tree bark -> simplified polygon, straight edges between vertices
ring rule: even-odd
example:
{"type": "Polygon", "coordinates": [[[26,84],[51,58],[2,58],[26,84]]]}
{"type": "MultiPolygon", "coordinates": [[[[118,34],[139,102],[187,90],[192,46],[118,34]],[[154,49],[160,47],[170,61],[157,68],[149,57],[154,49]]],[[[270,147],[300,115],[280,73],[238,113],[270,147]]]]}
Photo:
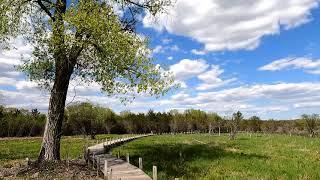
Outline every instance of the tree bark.
{"type": "Polygon", "coordinates": [[[64,115],[65,105],[70,78],[73,71],[74,66],[73,62],[72,65],[66,58],[64,61],[60,61],[56,67],[56,75],[49,103],[48,114],[43,137],[43,140],[38,159],[39,162],[44,161],[60,160],[60,143],[62,132],[62,126],[64,115]]]}

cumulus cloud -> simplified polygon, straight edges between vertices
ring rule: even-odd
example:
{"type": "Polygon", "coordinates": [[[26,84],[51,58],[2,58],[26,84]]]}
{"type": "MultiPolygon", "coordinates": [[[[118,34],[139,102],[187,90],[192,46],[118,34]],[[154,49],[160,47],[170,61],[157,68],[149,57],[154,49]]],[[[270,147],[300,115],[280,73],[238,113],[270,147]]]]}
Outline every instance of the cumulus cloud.
{"type": "Polygon", "coordinates": [[[26,44],[23,40],[18,38],[19,39],[12,40],[11,43],[13,46],[13,48],[9,50],[0,50],[0,76],[2,77],[13,78],[17,77],[22,74],[16,70],[15,66],[22,64],[21,59],[22,57],[27,58],[31,56],[32,48],[31,44],[26,44]]]}
{"type": "Polygon", "coordinates": [[[262,36],[271,35],[280,33],[281,29],[288,29],[296,27],[306,23],[311,20],[310,11],[318,6],[319,0],[290,0],[286,1],[272,0],[237,0],[233,1],[217,0],[203,0],[200,2],[192,0],[177,0],[174,6],[167,10],[168,13],[160,14],[158,18],[154,18],[148,13],[143,20],[144,27],[151,27],[160,31],[164,29],[171,33],[190,37],[205,45],[205,50],[211,51],[232,50],[246,49],[249,50],[255,49],[260,43],[262,36]]]}
{"type": "Polygon", "coordinates": [[[309,58],[303,57],[289,57],[287,58],[279,59],[272,62],[266,65],[259,68],[259,70],[264,71],[277,71],[287,69],[300,69],[304,70],[308,73],[315,74],[320,74],[320,60],[318,59],[314,60],[309,58]]]}
{"type": "Polygon", "coordinates": [[[294,111],[297,109],[314,108],[319,107],[320,95],[320,83],[306,82],[300,83],[289,83],[267,84],[261,84],[225,89],[217,91],[203,92],[199,92],[194,95],[188,94],[184,92],[179,93],[169,99],[162,102],[165,104],[169,104],[173,107],[182,108],[198,108],[209,111],[213,111],[215,112],[229,114],[238,110],[245,112],[247,114],[262,114],[290,111],[294,111]]]}
{"type": "Polygon", "coordinates": [[[176,64],[170,66],[169,70],[171,71],[177,80],[184,80],[190,78],[199,74],[205,71],[209,66],[206,62],[206,61],[202,59],[194,60],[186,59],[182,59],[181,61],[176,64]]]}
{"type": "Polygon", "coordinates": [[[206,61],[202,59],[194,60],[186,59],[182,59],[181,61],[175,64],[170,66],[169,69],[172,73],[175,78],[175,84],[180,84],[182,88],[186,88],[187,86],[186,82],[185,81],[190,78],[194,77],[200,74],[205,71],[209,66],[206,62],[206,61]]]}
{"type": "Polygon", "coordinates": [[[224,71],[225,70],[221,69],[219,65],[212,65],[208,64],[205,60],[201,59],[192,60],[190,59],[182,59],[182,60],[175,64],[170,66],[169,71],[171,71],[175,77],[176,83],[180,83],[184,89],[187,86],[185,81],[191,78],[195,78],[199,79],[202,83],[198,85],[195,89],[198,90],[207,90],[219,87],[230,83],[236,80],[236,78],[226,79],[224,80],[220,77],[224,71]]]}
{"type": "Polygon", "coordinates": [[[230,83],[236,80],[236,78],[234,78],[223,80],[220,77],[224,71],[224,70],[219,67],[221,66],[216,65],[212,65],[210,70],[207,71],[199,75],[198,74],[198,79],[199,79],[204,82],[197,87],[195,88],[198,90],[207,90],[219,87],[230,83]]]}

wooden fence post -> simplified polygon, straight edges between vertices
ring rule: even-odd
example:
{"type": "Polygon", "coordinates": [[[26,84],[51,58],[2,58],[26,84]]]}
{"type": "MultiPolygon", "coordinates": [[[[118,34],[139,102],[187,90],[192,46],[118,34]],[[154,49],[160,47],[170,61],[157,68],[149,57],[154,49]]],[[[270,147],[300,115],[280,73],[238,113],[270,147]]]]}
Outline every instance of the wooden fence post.
{"type": "Polygon", "coordinates": [[[143,170],[141,169],[143,169],[142,158],[140,156],[139,161],[139,169],[143,170]]]}
{"type": "Polygon", "coordinates": [[[112,178],[112,169],[110,169],[108,179],[109,180],[113,179],[112,178]]]}
{"type": "Polygon", "coordinates": [[[130,162],[129,153],[127,153],[126,156],[126,160],[129,164],[130,162]]]}
{"type": "Polygon", "coordinates": [[[96,167],[97,165],[96,169],[97,167],[96,171],[97,169],[97,176],[99,176],[100,164],[100,158],[101,157],[97,156],[97,160],[96,167]]]}
{"type": "Polygon", "coordinates": [[[108,162],[109,161],[105,160],[104,165],[104,179],[107,180],[108,178],[108,162]]]}
{"type": "Polygon", "coordinates": [[[157,166],[153,166],[153,180],[157,180],[157,166]]]}

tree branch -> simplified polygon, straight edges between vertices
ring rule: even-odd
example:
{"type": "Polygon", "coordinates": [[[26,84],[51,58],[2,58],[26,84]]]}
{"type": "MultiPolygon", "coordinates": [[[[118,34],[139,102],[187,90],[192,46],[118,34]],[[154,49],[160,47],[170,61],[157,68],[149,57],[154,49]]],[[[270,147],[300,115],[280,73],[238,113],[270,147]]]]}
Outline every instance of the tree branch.
{"type": "MultiPolygon", "coordinates": [[[[41,0],[38,0],[36,1],[37,3],[44,12],[54,21],[55,21],[55,18],[54,17],[48,8],[43,4],[41,0]]],[[[45,0],[45,2],[50,3],[52,5],[53,5],[51,1],[45,0]]]]}

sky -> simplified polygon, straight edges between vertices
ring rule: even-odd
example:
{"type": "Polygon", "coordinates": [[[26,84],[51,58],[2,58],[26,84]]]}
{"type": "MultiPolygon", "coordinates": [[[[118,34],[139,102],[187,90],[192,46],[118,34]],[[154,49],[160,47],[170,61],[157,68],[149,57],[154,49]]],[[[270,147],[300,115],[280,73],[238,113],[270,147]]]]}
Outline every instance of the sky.
{"type": "MultiPolygon", "coordinates": [[[[131,103],[123,104],[115,97],[108,97],[101,93],[99,85],[95,84],[86,85],[72,80],[68,94],[67,105],[73,102],[82,101],[88,101],[105,107],[109,107],[118,112],[125,110],[130,110],[134,112],[145,112],[151,109],[158,111],[166,111],[173,109],[182,110],[192,108],[218,113],[224,116],[229,116],[238,109],[247,117],[257,115],[264,119],[291,119],[296,118],[305,113],[319,113],[320,101],[320,17],[319,0],[289,0],[285,1],[273,0],[236,0],[232,1],[216,0],[203,0],[199,1],[187,0],[177,0],[173,6],[167,9],[166,13],[153,17],[148,13],[143,17],[137,28],[138,33],[150,37],[150,46],[155,63],[167,68],[173,73],[176,83],[180,84],[180,88],[172,90],[163,97],[156,98],[145,95],[140,95],[131,103]]],[[[14,42],[16,48],[8,51],[0,50],[0,103],[8,107],[37,108],[43,112],[47,112],[49,93],[38,88],[36,83],[29,81],[26,76],[16,70],[13,66],[21,64],[21,56],[29,56],[32,51],[32,47],[17,38],[14,42]]]]}

